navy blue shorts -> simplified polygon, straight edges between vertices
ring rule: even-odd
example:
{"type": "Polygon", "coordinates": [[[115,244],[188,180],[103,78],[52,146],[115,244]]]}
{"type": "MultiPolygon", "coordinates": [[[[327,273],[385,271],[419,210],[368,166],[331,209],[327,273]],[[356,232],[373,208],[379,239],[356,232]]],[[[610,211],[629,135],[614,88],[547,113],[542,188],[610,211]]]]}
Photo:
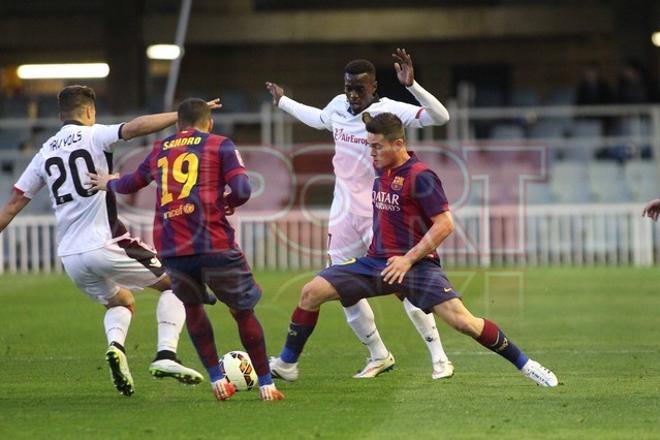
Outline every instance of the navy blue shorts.
{"type": "Polygon", "coordinates": [[[163,258],[165,268],[172,281],[174,293],[184,304],[213,304],[213,300],[206,290],[207,285],[219,300],[231,308],[237,310],[248,310],[254,308],[261,296],[261,290],[255,281],[249,266],[242,252],[238,248],[215,253],[163,258]]]}
{"type": "Polygon", "coordinates": [[[381,272],[386,266],[387,258],[361,257],[342,264],[334,265],[325,269],[318,274],[329,282],[338,292],[342,305],[346,307],[353,305],[363,298],[397,293],[406,298],[413,304],[427,313],[431,312],[433,306],[454,298],[461,298],[447,278],[438,262],[430,259],[425,258],[414,264],[406,274],[402,283],[389,284],[384,282],[381,272]]]}

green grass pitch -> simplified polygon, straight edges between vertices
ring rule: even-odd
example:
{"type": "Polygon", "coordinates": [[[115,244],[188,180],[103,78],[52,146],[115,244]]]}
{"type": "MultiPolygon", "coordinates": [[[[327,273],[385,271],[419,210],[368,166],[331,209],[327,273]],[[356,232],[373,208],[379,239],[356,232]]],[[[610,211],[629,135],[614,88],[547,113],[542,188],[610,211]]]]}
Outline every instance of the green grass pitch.
{"type": "MultiPolygon", "coordinates": [[[[146,370],[155,352],[155,293],[138,293],[137,307],[127,342],[129,362],[136,384],[136,394],[128,399],[114,391],[104,360],[103,308],[86,299],[65,276],[0,275],[0,439],[105,439],[344,438],[348,439],[415,438],[657,438],[660,427],[660,272],[656,269],[612,268],[566,269],[470,270],[447,272],[471,310],[495,320],[525,352],[556,372],[561,384],[555,389],[541,389],[520,375],[510,364],[439,322],[443,344],[457,370],[451,380],[431,381],[429,355],[398,300],[391,296],[371,300],[383,339],[398,360],[394,371],[372,380],[355,380],[350,377],[364,362],[366,352],[346,325],[338,302],[323,306],[319,322],[300,361],[301,377],[297,383],[277,383],[286,396],[285,402],[261,403],[256,391],[237,393],[229,402],[215,402],[208,383],[189,388],[173,381],[152,379],[146,370]]],[[[266,333],[269,354],[277,354],[284,340],[289,319],[302,285],[313,273],[257,273],[265,294],[257,310],[266,333]]],[[[214,324],[219,353],[241,348],[234,322],[222,304],[207,308],[214,324]]],[[[202,370],[186,332],[181,337],[179,355],[192,367],[202,370]]]]}

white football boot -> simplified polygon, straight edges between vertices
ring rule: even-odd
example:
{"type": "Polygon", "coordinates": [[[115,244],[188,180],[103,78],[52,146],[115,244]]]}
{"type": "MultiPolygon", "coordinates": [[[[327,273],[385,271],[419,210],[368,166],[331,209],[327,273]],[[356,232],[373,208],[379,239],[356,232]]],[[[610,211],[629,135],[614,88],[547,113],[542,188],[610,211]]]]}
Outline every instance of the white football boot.
{"type": "Polygon", "coordinates": [[[520,370],[521,373],[535,382],[539,385],[545,387],[554,387],[558,385],[558,379],[554,373],[537,362],[533,360],[529,359],[525,365],[520,370]]]}
{"type": "Polygon", "coordinates": [[[161,359],[153,361],[149,368],[149,372],[156,378],[172,377],[184,384],[192,385],[201,383],[203,380],[202,374],[190,368],[184,366],[180,363],[174,360],[168,359],[161,359]]]}
{"type": "Polygon", "coordinates": [[[437,362],[433,363],[432,379],[436,379],[451,378],[454,374],[454,369],[453,365],[451,361],[448,360],[444,362],[437,362]]]}
{"type": "Polygon", "coordinates": [[[295,363],[288,363],[283,361],[278,357],[271,357],[269,361],[269,365],[271,373],[274,378],[279,378],[288,381],[292,382],[297,380],[299,376],[298,366],[297,362],[295,363]]]}
{"type": "Polygon", "coordinates": [[[363,369],[355,374],[352,378],[373,378],[377,376],[382,373],[390,371],[394,368],[395,360],[392,354],[388,353],[387,357],[380,359],[375,359],[367,358],[367,363],[363,369]]]}

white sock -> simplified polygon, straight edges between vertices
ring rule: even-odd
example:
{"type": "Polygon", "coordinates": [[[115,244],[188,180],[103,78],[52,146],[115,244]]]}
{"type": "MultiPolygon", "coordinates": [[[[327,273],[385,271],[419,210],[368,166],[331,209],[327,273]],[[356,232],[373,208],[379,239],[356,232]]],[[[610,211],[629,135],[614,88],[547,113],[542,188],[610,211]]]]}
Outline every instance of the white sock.
{"type": "Polygon", "coordinates": [[[353,306],[343,308],[345,314],[349,325],[353,330],[358,338],[369,350],[371,359],[381,359],[387,357],[389,352],[383,343],[375,324],[374,315],[372,310],[366,299],[362,299],[353,306]]]}
{"type": "Polygon", "coordinates": [[[125,342],[132,315],[131,311],[127,308],[123,306],[116,306],[107,309],[104,318],[104,326],[108,344],[116,342],[125,347],[125,342]]]}
{"type": "Polygon", "coordinates": [[[185,322],[186,314],[183,303],[176,297],[172,290],[166,290],[161,293],[157,306],[156,314],[158,325],[158,342],[157,351],[167,350],[176,353],[178,345],[179,337],[185,322]]]}
{"type": "Polygon", "coordinates": [[[422,338],[425,342],[430,353],[431,357],[433,363],[438,362],[444,362],[448,361],[447,355],[444,351],[436,325],[434,317],[432,314],[427,314],[423,311],[415,306],[406,298],[403,301],[406,312],[422,338]]]}

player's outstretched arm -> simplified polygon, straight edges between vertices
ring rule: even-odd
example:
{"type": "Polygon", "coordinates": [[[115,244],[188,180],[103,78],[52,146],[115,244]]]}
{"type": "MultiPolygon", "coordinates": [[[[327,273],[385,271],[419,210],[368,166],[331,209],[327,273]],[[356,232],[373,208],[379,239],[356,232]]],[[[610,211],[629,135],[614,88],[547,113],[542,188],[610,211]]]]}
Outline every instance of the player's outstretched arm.
{"type": "Polygon", "coordinates": [[[406,273],[416,262],[435,251],[441,244],[454,230],[454,222],[450,211],[446,211],[431,217],[433,224],[420,241],[403,256],[395,256],[388,259],[386,268],[381,273],[384,282],[391,284],[395,282],[401,283],[406,273]]]}
{"type": "MultiPolygon", "coordinates": [[[[176,123],[177,117],[177,112],[167,112],[163,113],[140,116],[124,124],[121,129],[121,138],[125,140],[129,140],[133,138],[157,132],[176,123]]],[[[220,108],[223,105],[219,102],[219,98],[217,98],[207,102],[208,107],[212,110],[220,108]]]]}
{"type": "Polygon", "coordinates": [[[642,215],[650,218],[654,221],[657,221],[660,216],[660,198],[651,201],[646,205],[643,211],[642,215]]]}
{"type": "Polygon", "coordinates": [[[304,124],[317,129],[328,129],[322,118],[322,110],[318,108],[306,105],[298,102],[284,95],[283,89],[275,83],[270,82],[266,82],[265,85],[272,97],[273,105],[278,107],[286,112],[304,124]]]}
{"type": "Polygon", "coordinates": [[[406,87],[411,94],[415,97],[425,110],[425,114],[422,114],[421,119],[422,125],[442,125],[449,121],[450,116],[447,110],[441,102],[434,96],[417,83],[414,78],[414,70],[411,56],[407,53],[405,49],[397,48],[395,53],[392,54],[395,61],[394,66],[399,82],[406,87]]]}
{"type": "Polygon", "coordinates": [[[108,183],[112,180],[119,179],[119,173],[113,174],[97,173],[86,173],[89,179],[88,183],[92,185],[91,190],[96,191],[108,191],[108,183]]]}
{"type": "Polygon", "coordinates": [[[2,232],[11,222],[16,215],[29,203],[31,199],[15,191],[14,191],[10,199],[0,210],[0,232],[2,232]]]}

